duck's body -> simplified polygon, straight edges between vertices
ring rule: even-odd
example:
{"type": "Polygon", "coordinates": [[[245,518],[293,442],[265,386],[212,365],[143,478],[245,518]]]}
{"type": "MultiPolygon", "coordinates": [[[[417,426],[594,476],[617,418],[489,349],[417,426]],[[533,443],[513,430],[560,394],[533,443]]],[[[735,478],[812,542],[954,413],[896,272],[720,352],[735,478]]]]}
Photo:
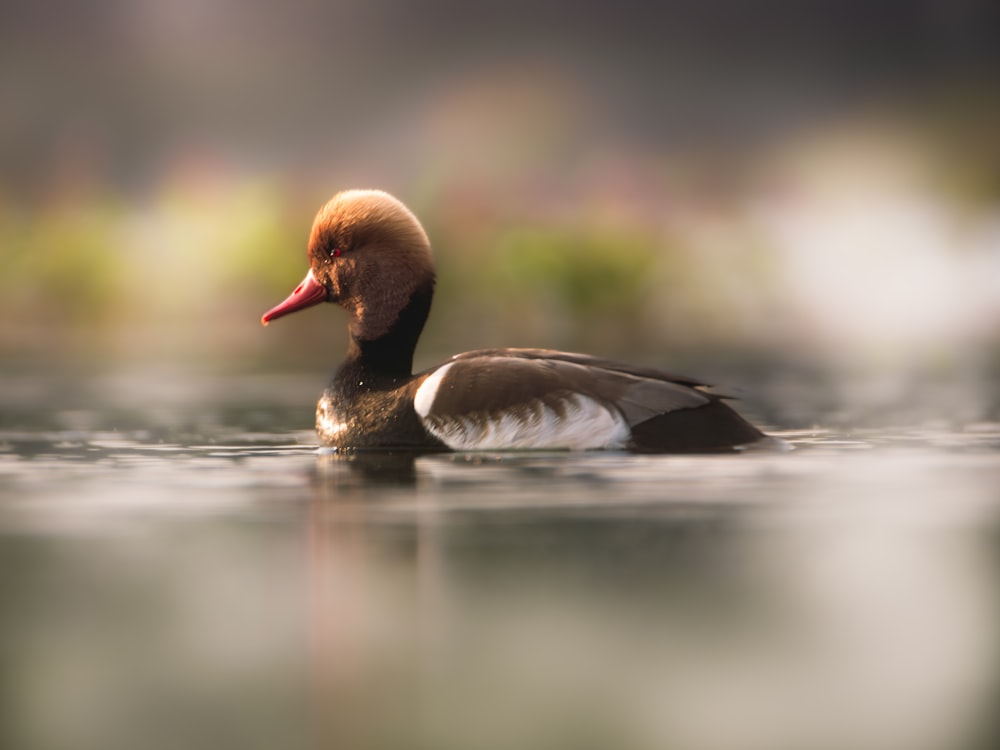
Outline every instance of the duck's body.
{"type": "Polygon", "coordinates": [[[429,370],[412,375],[412,356],[430,308],[435,280],[429,244],[416,218],[397,200],[379,191],[348,191],[335,196],[317,215],[309,245],[310,272],[291,296],[263,316],[264,322],[323,301],[335,301],[350,313],[348,354],[318,402],[316,426],[321,444],[339,449],[390,448],[437,450],[624,449],[642,452],[726,452],[768,439],[697,380],[579,354],[533,349],[498,349],[467,352],[429,370]]]}

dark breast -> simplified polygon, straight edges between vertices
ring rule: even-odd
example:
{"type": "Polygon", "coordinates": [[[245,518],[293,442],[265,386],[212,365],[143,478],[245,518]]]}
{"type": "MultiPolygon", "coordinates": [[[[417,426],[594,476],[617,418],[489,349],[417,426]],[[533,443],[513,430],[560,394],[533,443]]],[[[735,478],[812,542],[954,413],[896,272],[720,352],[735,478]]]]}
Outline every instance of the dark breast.
{"type": "Polygon", "coordinates": [[[317,405],[316,428],[321,444],[326,447],[346,448],[395,448],[441,450],[446,447],[425,430],[413,408],[412,399],[415,383],[385,383],[345,382],[335,379],[324,391],[317,405]]]}

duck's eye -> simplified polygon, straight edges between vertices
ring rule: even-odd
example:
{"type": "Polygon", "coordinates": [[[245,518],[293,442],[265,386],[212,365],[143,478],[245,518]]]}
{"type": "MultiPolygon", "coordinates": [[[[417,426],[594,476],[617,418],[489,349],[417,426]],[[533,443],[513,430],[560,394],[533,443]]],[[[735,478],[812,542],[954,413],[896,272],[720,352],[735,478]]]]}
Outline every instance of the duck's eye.
{"type": "Polygon", "coordinates": [[[337,248],[333,249],[330,254],[331,258],[336,258],[341,256],[342,252],[341,248],[337,248]]]}

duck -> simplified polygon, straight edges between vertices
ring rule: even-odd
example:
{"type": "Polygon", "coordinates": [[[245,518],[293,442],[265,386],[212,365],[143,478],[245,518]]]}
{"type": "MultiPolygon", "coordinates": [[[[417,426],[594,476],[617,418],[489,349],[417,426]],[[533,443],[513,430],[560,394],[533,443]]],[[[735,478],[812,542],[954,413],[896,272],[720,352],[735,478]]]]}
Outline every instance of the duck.
{"type": "Polygon", "coordinates": [[[316,408],[316,430],[321,446],[336,452],[367,450],[462,451],[551,450],[615,450],[642,453],[724,453],[763,445],[770,439],[726,403],[730,397],[695,379],[590,355],[534,348],[491,348],[460,353],[429,369],[413,374],[413,355],[431,309],[436,277],[430,241],[417,217],[400,201],[382,190],[347,190],[336,194],[318,211],[308,240],[308,273],[288,297],[262,315],[263,324],[322,303],[334,303],[347,312],[349,336],[346,357],[322,393],[316,408]]]}

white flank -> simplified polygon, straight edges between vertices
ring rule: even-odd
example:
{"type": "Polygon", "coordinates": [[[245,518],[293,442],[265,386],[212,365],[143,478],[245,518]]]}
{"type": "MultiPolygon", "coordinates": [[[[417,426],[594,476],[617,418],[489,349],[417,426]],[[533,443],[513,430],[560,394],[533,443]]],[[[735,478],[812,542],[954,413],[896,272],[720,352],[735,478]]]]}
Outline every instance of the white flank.
{"type": "Polygon", "coordinates": [[[427,418],[440,380],[439,372],[434,374],[418,390],[415,406],[426,428],[452,450],[518,450],[561,449],[578,450],[623,448],[631,434],[620,412],[585,396],[574,394],[566,398],[562,417],[553,409],[537,401],[526,418],[507,412],[492,414],[479,413],[466,416],[442,418],[436,417],[427,418]]]}
{"type": "Polygon", "coordinates": [[[424,381],[416,391],[414,399],[414,408],[418,415],[423,419],[430,413],[432,407],[442,380],[453,365],[455,363],[449,363],[439,368],[424,381]]]}

